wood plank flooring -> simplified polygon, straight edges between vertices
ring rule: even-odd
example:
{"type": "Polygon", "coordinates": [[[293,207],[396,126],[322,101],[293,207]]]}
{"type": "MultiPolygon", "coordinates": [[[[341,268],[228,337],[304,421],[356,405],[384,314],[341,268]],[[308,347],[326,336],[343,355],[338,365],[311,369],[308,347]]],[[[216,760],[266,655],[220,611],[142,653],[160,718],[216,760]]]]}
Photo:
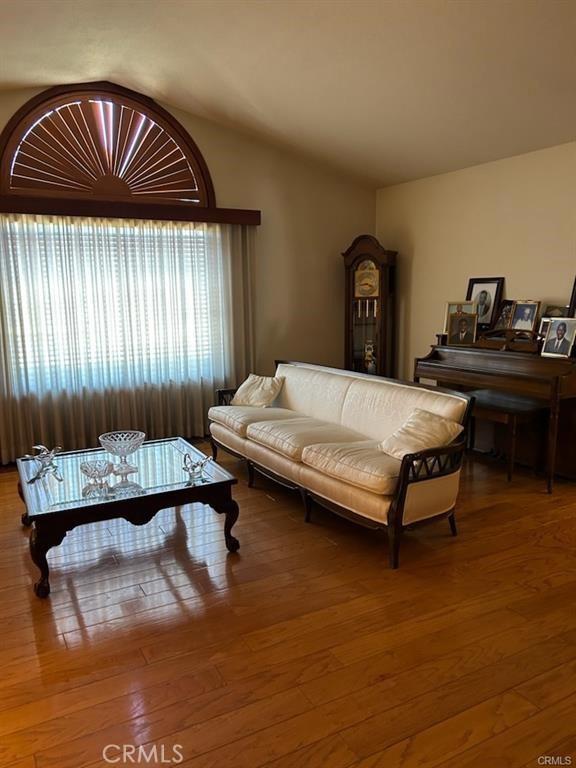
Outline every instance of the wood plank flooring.
{"type": "Polygon", "coordinates": [[[298,497],[262,479],[250,490],[240,461],[222,454],[222,463],[241,479],[233,492],[242,509],[235,531],[242,544],[239,554],[229,555],[224,546],[221,517],[200,505],[162,511],[148,526],[137,528],[121,521],[75,529],[50,555],[52,594],[45,602],[33,596],[31,585],[38,575],[27,554],[29,532],[18,525],[22,507],[16,492],[16,471],[0,470],[0,767],[5,768],[74,768],[134,764],[180,764],[192,768],[537,768],[546,756],[576,761],[576,486],[559,480],[554,496],[544,494],[544,481],[518,470],[513,483],[506,483],[503,469],[469,461],[465,469],[458,515],[459,537],[451,538],[446,520],[405,535],[398,572],[387,569],[386,539],[317,508],[306,526],[298,497]]]}

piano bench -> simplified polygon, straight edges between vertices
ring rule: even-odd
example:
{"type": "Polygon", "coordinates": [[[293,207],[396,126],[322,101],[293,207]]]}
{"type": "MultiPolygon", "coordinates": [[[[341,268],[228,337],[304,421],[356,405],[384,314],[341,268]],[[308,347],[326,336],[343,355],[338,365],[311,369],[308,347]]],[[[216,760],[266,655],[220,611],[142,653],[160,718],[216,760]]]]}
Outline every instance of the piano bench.
{"type": "Polygon", "coordinates": [[[515,462],[517,427],[520,424],[532,421],[544,410],[549,409],[548,401],[490,390],[479,389],[466,393],[475,398],[469,432],[469,449],[473,452],[475,441],[475,420],[479,419],[495,423],[505,424],[507,428],[507,442],[508,446],[507,465],[507,480],[511,481],[515,462]]]}

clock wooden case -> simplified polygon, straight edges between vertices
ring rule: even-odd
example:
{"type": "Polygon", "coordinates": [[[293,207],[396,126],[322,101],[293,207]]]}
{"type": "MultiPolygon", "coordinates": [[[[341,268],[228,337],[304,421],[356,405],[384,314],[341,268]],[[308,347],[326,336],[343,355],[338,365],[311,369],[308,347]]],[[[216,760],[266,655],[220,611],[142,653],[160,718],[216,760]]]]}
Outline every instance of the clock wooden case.
{"type": "Polygon", "coordinates": [[[395,293],[397,252],[385,249],[376,238],[370,235],[359,235],[343,254],[345,264],[346,284],[346,322],[345,367],[350,370],[393,378],[395,370],[395,293]]]}

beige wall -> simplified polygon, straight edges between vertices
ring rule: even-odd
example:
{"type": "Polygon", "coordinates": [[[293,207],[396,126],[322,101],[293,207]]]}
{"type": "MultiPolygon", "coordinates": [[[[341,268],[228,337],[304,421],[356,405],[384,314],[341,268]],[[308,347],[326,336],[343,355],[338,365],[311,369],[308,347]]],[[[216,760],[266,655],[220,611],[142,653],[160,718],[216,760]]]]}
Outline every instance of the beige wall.
{"type": "MultiPolygon", "coordinates": [[[[343,365],[344,321],[344,271],[340,254],[355,236],[363,232],[373,233],[375,202],[374,191],[350,178],[334,172],[304,157],[264,144],[244,135],[164,105],[182,122],[198,145],[210,169],[219,206],[262,209],[262,225],[256,233],[254,274],[255,294],[254,308],[255,324],[256,370],[261,373],[272,372],[274,358],[290,358],[336,365],[343,365]]],[[[0,92],[0,129],[23,103],[38,91],[0,92]]]]}
{"type": "Polygon", "coordinates": [[[464,298],[469,277],[505,276],[505,298],[537,299],[547,303],[568,303],[576,271],[576,142],[380,190],[377,196],[376,232],[383,245],[400,251],[399,290],[399,375],[411,378],[414,357],[424,355],[434,341],[434,333],[442,330],[445,302],[464,298]]]}

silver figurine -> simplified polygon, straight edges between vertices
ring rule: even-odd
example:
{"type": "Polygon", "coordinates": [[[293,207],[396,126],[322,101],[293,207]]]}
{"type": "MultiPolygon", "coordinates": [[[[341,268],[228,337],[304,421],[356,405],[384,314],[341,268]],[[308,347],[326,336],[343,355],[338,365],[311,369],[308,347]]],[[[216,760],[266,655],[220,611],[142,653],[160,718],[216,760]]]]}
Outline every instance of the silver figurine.
{"type": "Polygon", "coordinates": [[[182,469],[190,475],[190,480],[202,478],[203,471],[206,465],[212,461],[212,457],[208,457],[195,461],[190,453],[186,453],[184,456],[183,465],[182,469]]]}
{"type": "Polygon", "coordinates": [[[39,451],[34,455],[26,455],[25,458],[30,459],[34,459],[37,463],[37,470],[36,475],[27,480],[29,485],[48,475],[54,476],[57,481],[62,482],[63,479],[55,462],[55,456],[62,451],[62,446],[56,446],[51,450],[42,444],[33,446],[33,450],[39,451]]]}

